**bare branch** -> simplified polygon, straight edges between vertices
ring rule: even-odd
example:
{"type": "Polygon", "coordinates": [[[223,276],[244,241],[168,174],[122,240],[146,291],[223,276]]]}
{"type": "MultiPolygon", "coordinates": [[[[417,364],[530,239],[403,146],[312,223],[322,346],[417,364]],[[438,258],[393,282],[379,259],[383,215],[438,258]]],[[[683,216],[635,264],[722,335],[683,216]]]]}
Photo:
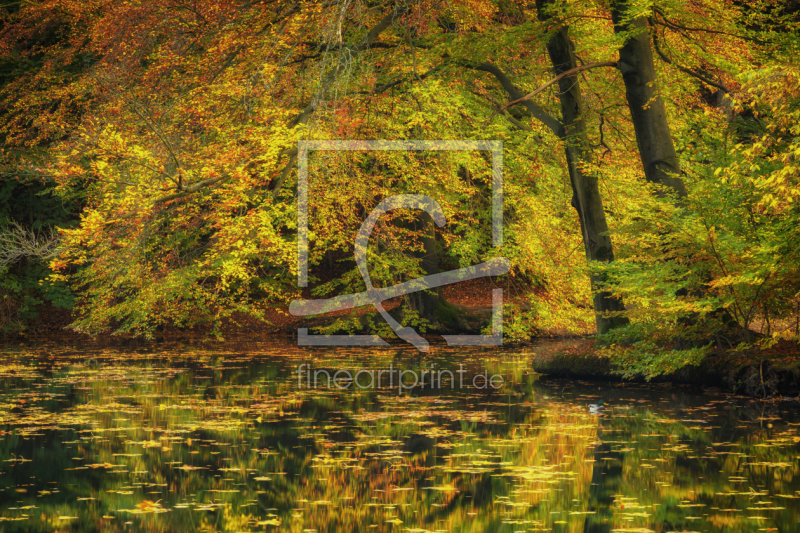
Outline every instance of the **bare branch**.
{"type": "Polygon", "coordinates": [[[373,95],[382,93],[396,86],[407,82],[412,83],[416,80],[422,81],[441,70],[444,67],[445,63],[443,63],[435,67],[434,67],[422,74],[415,74],[415,77],[402,77],[400,78],[376,87],[370,91],[359,91],[358,94],[373,95]]]}
{"type": "Polygon", "coordinates": [[[200,181],[188,187],[181,187],[181,191],[161,198],[160,198],[153,202],[153,205],[155,205],[173,200],[198,191],[203,188],[228,179],[231,176],[225,175],[200,181]]]}
{"type": "Polygon", "coordinates": [[[35,258],[43,260],[50,260],[59,255],[61,250],[60,236],[55,228],[39,232],[27,229],[14,222],[11,227],[0,231],[0,266],[7,266],[26,258],[35,258]]]}
{"type": "MultiPolygon", "coordinates": [[[[477,64],[466,62],[460,63],[466,67],[474,70],[483,71],[494,75],[511,98],[519,99],[523,97],[522,92],[515,86],[504,72],[500,68],[493,64],[488,62],[477,64]]],[[[538,120],[547,127],[561,139],[564,135],[564,128],[560,121],[550,115],[535,103],[530,100],[521,100],[533,117],[538,120]]]]}
{"type": "Polygon", "coordinates": [[[563,78],[570,77],[581,72],[595,68],[604,67],[617,67],[617,62],[613,61],[608,62],[603,62],[581,65],[562,73],[544,84],[532,92],[527,94],[524,96],[508,103],[501,107],[498,111],[503,111],[512,106],[529,100],[563,78]]]}
{"type": "MultiPolygon", "coordinates": [[[[502,113],[517,129],[529,132],[534,131],[531,127],[523,123],[514,117],[505,109],[502,113]]],[[[475,91],[472,91],[473,94],[479,97],[487,99],[494,107],[498,109],[503,105],[489,94],[481,94],[475,91]]]]}

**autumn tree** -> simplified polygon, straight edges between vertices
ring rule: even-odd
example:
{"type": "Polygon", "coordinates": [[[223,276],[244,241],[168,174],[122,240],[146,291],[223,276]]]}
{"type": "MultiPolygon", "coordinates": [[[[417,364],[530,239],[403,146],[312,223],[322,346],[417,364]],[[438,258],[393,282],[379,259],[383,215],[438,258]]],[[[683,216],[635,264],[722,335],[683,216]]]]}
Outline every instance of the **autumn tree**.
{"type": "MultiPolygon", "coordinates": [[[[60,230],[60,254],[41,278],[72,287],[77,297],[73,327],[80,331],[149,333],[164,323],[185,326],[245,315],[263,318],[266,309],[297,297],[297,141],[303,139],[496,139],[504,141],[504,243],[495,249],[486,234],[490,175],[484,153],[434,158],[406,154],[311,154],[310,237],[311,297],[360,291],[364,284],[352,260],[352,239],[366,213],[386,196],[412,192],[435,196],[449,218],[440,230],[407,216],[389,217],[378,230],[369,260],[378,282],[387,284],[504,255],[513,262],[505,287],[513,297],[505,312],[508,338],[523,339],[539,331],[623,330],[617,354],[639,362],[658,352],[657,371],[702,357],[709,343],[736,345],[721,322],[732,316],[745,341],[753,327],[784,335],[793,316],[794,232],[794,129],[771,109],[793,117],[796,34],[775,29],[792,22],[792,13],[741,3],[628,0],[608,3],[550,0],[536,2],[471,0],[444,5],[433,1],[233,3],[172,1],[146,4],[55,0],[23,6],[4,17],[2,60],[16,69],[2,81],[2,130],[7,180],[34,175],[46,180],[48,195],[70,200],[72,221],[49,223],[60,230]],[[695,352],[681,359],[669,345],[692,315],[695,352]]],[[[435,323],[438,295],[430,292],[410,307],[429,323],[435,323]]],[[[365,327],[350,317],[340,327],[365,327]]]]}

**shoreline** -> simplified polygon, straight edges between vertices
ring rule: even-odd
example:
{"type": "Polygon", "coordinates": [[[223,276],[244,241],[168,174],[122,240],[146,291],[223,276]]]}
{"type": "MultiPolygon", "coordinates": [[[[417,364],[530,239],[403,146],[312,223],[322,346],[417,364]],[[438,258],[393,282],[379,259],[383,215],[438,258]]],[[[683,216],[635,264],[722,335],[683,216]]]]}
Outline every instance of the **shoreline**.
{"type": "MultiPolygon", "coordinates": [[[[617,373],[609,359],[597,355],[594,351],[594,338],[587,336],[554,336],[537,337],[523,343],[506,344],[495,349],[512,348],[530,357],[532,371],[549,377],[589,381],[693,385],[698,387],[698,392],[712,390],[762,399],[775,399],[800,400],[800,349],[786,357],[766,352],[757,352],[746,354],[730,352],[716,353],[706,357],[699,365],[685,367],[671,374],[658,376],[648,380],[643,377],[624,379],[617,373]]],[[[149,349],[176,344],[237,349],[245,349],[247,345],[267,343],[289,343],[296,346],[296,335],[285,331],[257,332],[244,330],[228,334],[221,341],[197,330],[172,330],[163,332],[150,339],[128,335],[99,335],[94,337],[65,330],[36,335],[0,336],[0,353],[10,349],[58,344],[88,348],[106,348],[149,349]]],[[[404,343],[392,343],[390,348],[403,348],[409,346],[404,343]]],[[[432,338],[432,346],[443,346],[432,338]]]]}
{"type": "Polygon", "coordinates": [[[694,385],[703,390],[715,389],[720,391],[765,399],[783,398],[800,400],[800,362],[794,358],[769,358],[766,354],[747,356],[727,352],[708,356],[696,366],[686,366],[671,374],[658,376],[648,380],[643,377],[624,379],[615,372],[610,360],[595,354],[586,345],[594,343],[584,338],[584,346],[576,350],[564,350],[555,353],[533,355],[532,366],[536,372],[552,377],[595,381],[694,385]]]}

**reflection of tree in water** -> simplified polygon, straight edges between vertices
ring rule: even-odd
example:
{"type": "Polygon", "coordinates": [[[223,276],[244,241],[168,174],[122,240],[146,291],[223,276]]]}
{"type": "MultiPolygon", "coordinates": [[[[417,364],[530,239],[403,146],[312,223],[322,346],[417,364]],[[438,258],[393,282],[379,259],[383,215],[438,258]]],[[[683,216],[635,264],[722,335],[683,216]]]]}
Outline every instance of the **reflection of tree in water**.
{"type": "Polygon", "coordinates": [[[798,439],[795,427],[782,422],[792,410],[754,410],[750,401],[735,401],[724,396],[708,398],[674,393],[669,403],[657,404],[658,398],[652,397],[646,401],[630,393],[618,391],[610,403],[616,407],[606,410],[603,417],[602,444],[597,449],[593,486],[590,492],[593,504],[601,511],[588,519],[585,530],[598,531],[644,528],[660,531],[755,531],[768,528],[791,528],[798,514],[797,445],[798,439]]]}
{"type": "MultiPolygon", "coordinates": [[[[295,369],[300,359],[297,350],[251,356],[227,352],[166,350],[157,356],[116,351],[94,354],[95,363],[86,364],[86,354],[60,354],[43,361],[31,358],[0,369],[4,378],[0,416],[7,434],[0,443],[3,459],[1,517],[28,519],[4,524],[8,530],[67,529],[74,531],[121,530],[126,522],[148,531],[261,531],[279,526],[281,531],[426,531],[564,531],[609,532],[616,529],[646,528],[656,531],[699,530],[698,523],[685,517],[707,515],[703,529],[721,532],[727,523],[746,530],[765,526],[745,519],[748,509],[766,497],[722,493],[769,490],[771,495],[796,491],[796,446],[791,427],[773,420],[777,429],[766,426],[770,414],[737,412],[724,402],[705,410],[689,395],[658,405],[659,396],[618,389],[603,392],[607,407],[600,417],[586,408],[597,390],[539,384],[510,356],[464,351],[435,360],[442,368],[463,363],[472,371],[486,368],[505,377],[506,385],[500,392],[450,389],[399,395],[397,390],[298,389],[295,369]],[[710,509],[715,506],[742,510],[736,522],[734,514],[710,509]]],[[[301,354],[317,368],[357,368],[367,365],[362,354],[319,352],[301,354]]],[[[370,367],[428,368],[432,360],[388,352],[369,359],[370,367]]],[[[781,510],[769,510],[770,524],[789,525],[797,512],[796,500],[786,499],[781,510]]]]}

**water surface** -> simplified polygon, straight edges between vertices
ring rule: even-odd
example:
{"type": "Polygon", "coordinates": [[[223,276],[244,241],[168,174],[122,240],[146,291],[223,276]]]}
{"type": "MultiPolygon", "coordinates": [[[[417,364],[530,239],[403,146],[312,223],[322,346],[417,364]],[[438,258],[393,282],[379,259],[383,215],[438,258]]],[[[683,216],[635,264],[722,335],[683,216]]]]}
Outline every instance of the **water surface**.
{"type": "Polygon", "coordinates": [[[0,352],[0,528],[4,531],[311,532],[566,532],[800,531],[800,416],[797,402],[771,403],[679,386],[588,383],[537,376],[530,360],[548,345],[499,350],[434,347],[428,355],[406,349],[299,349],[288,342],[274,341],[218,344],[157,344],[141,349],[47,343],[5,346],[0,352]],[[302,363],[315,370],[358,369],[467,370],[436,386],[399,391],[396,383],[373,388],[309,386],[297,369],[302,363]],[[484,372],[504,378],[500,389],[471,387],[475,374],[484,372]]]}

